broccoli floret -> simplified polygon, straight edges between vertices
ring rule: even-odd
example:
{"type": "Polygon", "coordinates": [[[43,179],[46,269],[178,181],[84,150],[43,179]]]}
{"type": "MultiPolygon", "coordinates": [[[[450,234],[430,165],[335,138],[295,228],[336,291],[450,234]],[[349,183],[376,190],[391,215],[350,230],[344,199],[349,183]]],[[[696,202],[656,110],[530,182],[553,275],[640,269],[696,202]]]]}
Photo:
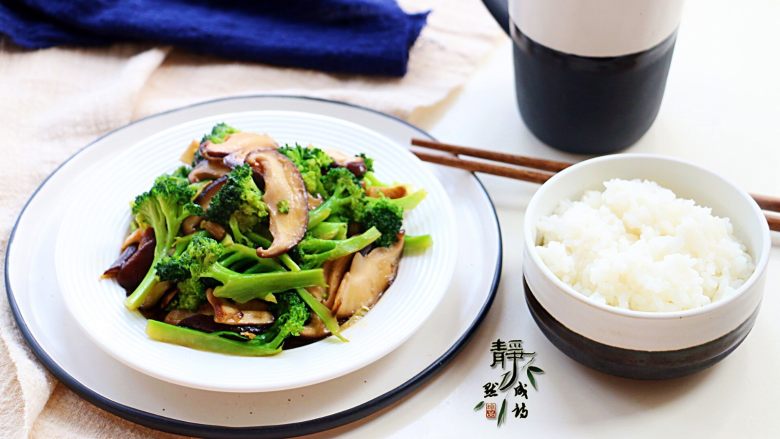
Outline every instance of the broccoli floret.
{"type": "Polygon", "coordinates": [[[167,308],[168,310],[175,309],[182,309],[192,311],[197,310],[206,300],[206,286],[198,279],[194,279],[190,278],[177,283],[178,293],[171,303],[167,308]]]}
{"type": "Polygon", "coordinates": [[[282,200],[277,203],[277,211],[282,214],[288,214],[290,206],[289,205],[289,201],[287,200],[282,200]]]}
{"type": "Polygon", "coordinates": [[[289,336],[297,336],[303,328],[310,316],[309,309],[299,295],[294,292],[288,292],[277,295],[276,315],[276,319],[270,328],[251,341],[257,343],[263,343],[273,348],[280,347],[285,339],[289,336]]]}
{"type": "Polygon", "coordinates": [[[328,197],[322,204],[310,212],[309,225],[310,229],[326,219],[353,221],[357,220],[356,215],[362,205],[365,194],[359,182],[352,172],[344,168],[332,168],[322,178],[322,182],[328,197]]]}
{"type": "Polygon", "coordinates": [[[314,195],[325,195],[325,189],[321,180],[324,173],[329,169],[334,160],[327,154],[318,148],[310,147],[308,149],[297,144],[293,147],[286,145],[277,150],[287,156],[296,166],[300,172],[306,188],[308,192],[314,195]]]}
{"type": "Polygon", "coordinates": [[[233,169],[227,176],[227,180],[210,202],[205,218],[232,228],[236,226],[239,236],[233,236],[240,240],[242,233],[252,230],[264,219],[268,217],[268,206],[262,201],[262,194],[253,179],[251,166],[244,164],[233,169]]]}
{"type": "Polygon", "coordinates": [[[321,267],[325,262],[345,256],[359,251],[379,239],[382,235],[377,229],[372,227],[364,233],[342,240],[329,240],[316,238],[308,234],[297,244],[295,253],[304,268],[312,268],[321,267]]]}
{"type": "Polygon", "coordinates": [[[190,215],[202,215],[202,209],[191,201],[194,196],[194,190],[190,188],[186,179],[169,175],[164,175],[157,178],[149,191],[137,196],[132,206],[132,211],[135,221],[139,227],[152,227],[155,233],[156,243],[153,262],[149,270],[140,284],[126,300],[125,305],[132,310],[137,309],[147,301],[154,302],[160,298],[148,297],[158,280],[156,265],[165,255],[167,251],[173,244],[179,231],[182,221],[190,215]]]}
{"type": "Polygon", "coordinates": [[[382,236],[376,241],[376,245],[386,247],[392,245],[396,240],[396,238],[402,227],[404,210],[399,206],[387,198],[372,198],[366,197],[363,207],[360,212],[359,217],[359,221],[363,227],[367,229],[373,227],[377,228],[381,232],[382,236]]]}
{"type": "Polygon", "coordinates": [[[187,179],[190,172],[191,172],[191,168],[189,166],[183,165],[176,169],[171,175],[173,177],[181,178],[186,180],[187,179]]]}
{"type": "Polygon", "coordinates": [[[239,130],[222,122],[220,122],[214,126],[209,134],[205,134],[202,138],[201,143],[208,141],[216,144],[223,143],[229,135],[239,132],[239,130]]]}
{"type": "Polygon", "coordinates": [[[298,288],[313,286],[325,286],[324,276],[321,269],[294,272],[278,271],[255,273],[253,269],[256,265],[250,263],[255,262],[262,264],[269,262],[258,262],[257,255],[251,256],[241,246],[238,251],[232,249],[233,245],[226,247],[210,238],[201,235],[193,238],[182,253],[164,259],[157,264],[157,271],[176,277],[165,279],[181,281],[186,279],[180,277],[185,271],[189,273],[188,279],[202,280],[213,279],[221,284],[213,290],[216,297],[227,298],[243,303],[253,299],[264,299],[271,294],[298,288]],[[242,273],[230,268],[240,266],[253,265],[242,273]]]}

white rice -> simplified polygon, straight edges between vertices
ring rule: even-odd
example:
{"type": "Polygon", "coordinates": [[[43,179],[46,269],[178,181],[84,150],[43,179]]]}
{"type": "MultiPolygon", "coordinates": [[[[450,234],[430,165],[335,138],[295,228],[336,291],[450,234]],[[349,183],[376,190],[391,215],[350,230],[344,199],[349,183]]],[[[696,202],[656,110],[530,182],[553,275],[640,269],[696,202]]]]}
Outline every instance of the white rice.
{"type": "Polygon", "coordinates": [[[577,201],[566,200],[560,203],[552,215],[541,218],[537,225],[537,250],[543,261],[558,278],[594,301],[630,310],[664,312],[697,308],[733,295],[754,271],[754,264],[744,245],[734,237],[730,220],[712,215],[710,208],[698,206],[694,201],[678,198],[672,191],[650,181],[612,179],[604,183],[605,191],[588,191],[577,201]]]}

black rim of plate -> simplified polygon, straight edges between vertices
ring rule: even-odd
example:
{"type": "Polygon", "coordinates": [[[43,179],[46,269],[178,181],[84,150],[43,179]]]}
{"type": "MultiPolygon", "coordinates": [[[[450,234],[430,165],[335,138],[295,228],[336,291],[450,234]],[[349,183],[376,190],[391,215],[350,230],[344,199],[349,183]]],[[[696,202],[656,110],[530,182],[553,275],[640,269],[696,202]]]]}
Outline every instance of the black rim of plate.
{"type": "Polygon", "coordinates": [[[107,398],[79,382],[53,360],[32,335],[21,315],[10,284],[8,272],[9,257],[19,222],[29,204],[48,181],[63,166],[82,152],[104,138],[116,132],[146,120],[192,108],[219,102],[259,98],[274,98],[316,101],[354,108],[376,114],[403,124],[430,139],[435,139],[429,133],[397,117],[372,109],[344,102],[304,96],[288,95],[259,94],[238,96],[205,101],[150,115],[108,132],[83,147],[62,163],[39,185],[26,202],[18,216],[11,233],[6,251],[5,270],[5,284],[11,310],[18,327],[27,343],[35,355],[54,376],[73,391],[94,405],[113,414],[135,423],[154,429],[177,434],[206,437],[259,438],[286,437],[310,434],[335,428],[364,418],[400,400],[435,375],[458,354],[471,338],[486,316],[495,298],[501,275],[503,246],[500,225],[493,201],[479,178],[472,174],[490,203],[498,232],[498,251],[495,271],[487,300],[465,332],[444,354],[419,373],[399,386],[373,399],[346,410],[318,418],[296,423],[247,427],[231,427],[196,423],[169,418],[130,407],[107,398]]]}

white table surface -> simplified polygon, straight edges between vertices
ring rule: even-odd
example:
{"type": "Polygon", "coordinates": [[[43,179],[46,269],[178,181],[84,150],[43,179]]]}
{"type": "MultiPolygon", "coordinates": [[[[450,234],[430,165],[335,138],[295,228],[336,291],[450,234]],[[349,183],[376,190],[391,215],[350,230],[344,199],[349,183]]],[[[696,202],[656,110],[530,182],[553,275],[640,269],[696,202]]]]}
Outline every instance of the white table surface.
{"type": "MultiPolygon", "coordinates": [[[[609,377],[581,366],[557,350],[539,331],[528,312],[523,295],[521,275],[523,211],[536,185],[487,176],[482,177],[497,207],[503,232],[504,248],[503,276],[494,306],[470,343],[443,372],[402,402],[360,422],[325,433],[320,436],[373,437],[472,437],[476,436],[533,437],[780,437],[780,234],[775,233],[765,297],[755,327],[744,343],[731,355],[712,368],[689,377],[661,382],[641,382],[609,377]],[[539,391],[529,391],[528,419],[516,419],[510,414],[501,429],[471,408],[482,398],[482,385],[499,377],[490,367],[490,342],[496,339],[523,339],[526,349],[537,351],[537,364],[547,372],[539,378],[539,391]]],[[[691,0],[686,7],[661,111],[651,130],[627,152],[661,153],[686,159],[718,171],[750,191],[780,195],[780,1],[768,0],[737,3],[720,0],[691,0]]],[[[466,86],[443,107],[423,116],[422,125],[440,140],[541,157],[575,159],[540,144],[523,125],[516,110],[510,41],[505,41],[466,86]]]]}

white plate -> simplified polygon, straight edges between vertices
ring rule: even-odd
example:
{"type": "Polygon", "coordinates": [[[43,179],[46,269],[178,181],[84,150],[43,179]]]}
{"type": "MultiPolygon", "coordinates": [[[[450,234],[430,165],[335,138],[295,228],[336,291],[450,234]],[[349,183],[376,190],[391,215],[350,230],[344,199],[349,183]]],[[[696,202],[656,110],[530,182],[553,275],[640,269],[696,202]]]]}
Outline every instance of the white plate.
{"type": "Polygon", "coordinates": [[[80,178],[65,184],[68,206],[61,224],[55,252],[55,263],[58,280],[68,308],[87,334],[108,353],[129,366],[160,379],[188,387],[227,392],[256,392],[282,390],[319,383],[359,369],[389,353],[410,337],[421,326],[438,304],[445,293],[453,272],[458,240],[451,203],[441,184],[422,161],[394,141],[378,133],[346,120],[304,112],[266,110],[220,114],[182,123],[145,138],[135,138],[118,133],[101,141],[69,164],[82,168],[80,178]],[[269,357],[243,357],[201,351],[149,339],[145,332],[147,320],[138,312],[130,312],[124,307],[125,291],[113,280],[98,277],[116,258],[130,222],[129,201],[149,188],[157,176],[182,166],[178,158],[193,139],[199,139],[216,124],[223,121],[242,130],[269,134],[281,144],[299,144],[338,149],[349,154],[365,153],[374,159],[376,176],[382,181],[407,183],[416,188],[424,188],[429,194],[418,207],[406,215],[404,226],[410,235],[432,234],[434,245],[423,254],[403,257],[395,281],[368,314],[342,333],[350,342],[344,343],[333,337],[269,357]],[[93,156],[103,150],[113,151],[111,155],[99,159],[93,156]]]}
{"type": "MultiPolygon", "coordinates": [[[[459,170],[428,166],[442,182],[454,204],[458,235],[472,244],[458,248],[456,272],[444,298],[418,332],[394,352],[367,367],[328,382],[294,390],[251,394],[237,394],[196,390],[156,380],[123,365],[99,349],[66,311],[56,279],[51,245],[59,230],[59,218],[50,215],[51,209],[64,208],[62,185],[79,175],[80,168],[72,165],[74,159],[91,152],[105,137],[86,148],[55,172],[36,192],[20,215],[9,243],[6,258],[6,284],[12,311],[22,333],[35,354],[59,380],[94,404],[119,416],[151,427],[182,434],[206,436],[261,437],[311,433],[359,419],[397,401],[438,372],[454,357],[470,338],[487,312],[495,294],[501,267],[500,233],[492,204],[480,183],[473,175],[459,170]]],[[[107,139],[118,134],[141,138],[182,122],[220,113],[265,109],[300,110],[347,119],[377,131],[403,145],[412,137],[430,137],[423,132],[387,115],[344,104],[304,98],[255,96],[213,101],[150,117],[108,134],[107,139]]],[[[111,155],[111,151],[102,151],[96,158],[111,155]]]]}

